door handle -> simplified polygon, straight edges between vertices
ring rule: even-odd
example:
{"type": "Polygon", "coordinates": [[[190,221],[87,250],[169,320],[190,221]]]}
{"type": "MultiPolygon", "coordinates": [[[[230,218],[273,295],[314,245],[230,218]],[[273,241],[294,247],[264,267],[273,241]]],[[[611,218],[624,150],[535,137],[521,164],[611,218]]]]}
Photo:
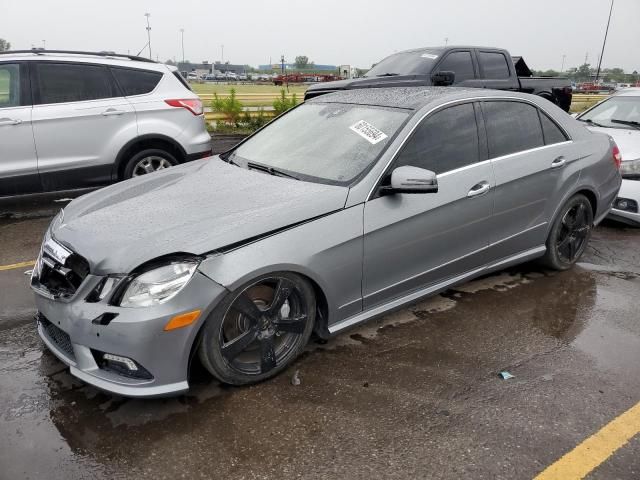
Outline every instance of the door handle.
{"type": "Polygon", "coordinates": [[[566,160],[564,156],[558,156],[551,164],[551,168],[559,168],[564,166],[566,162],[566,160]]]}
{"type": "Polygon", "coordinates": [[[3,118],[1,119],[0,120],[0,126],[9,125],[17,125],[22,123],[22,120],[17,119],[3,118]]]}
{"type": "Polygon", "coordinates": [[[489,183],[485,181],[483,181],[473,186],[469,191],[467,195],[467,197],[474,197],[482,195],[488,192],[491,188],[489,183]]]}
{"type": "Polygon", "coordinates": [[[104,116],[114,116],[121,115],[125,113],[127,113],[123,110],[118,110],[113,108],[109,108],[101,113],[104,116]]]}

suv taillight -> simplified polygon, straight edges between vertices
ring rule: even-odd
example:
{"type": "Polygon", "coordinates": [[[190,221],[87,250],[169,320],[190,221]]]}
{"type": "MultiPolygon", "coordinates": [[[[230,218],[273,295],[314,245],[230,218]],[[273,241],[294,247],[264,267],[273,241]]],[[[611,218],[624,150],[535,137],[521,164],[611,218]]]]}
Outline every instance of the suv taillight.
{"type": "Polygon", "coordinates": [[[617,169],[619,170],[621,165],[622,160],[622,156],[619,149],[616,144],[615,146],[614,144],[612,151],[612,155],[614,163],[617,169]]]}
{"type": "Polygon", "coordinates": [[[165,101],[167,104],[173,107],[184,108],[190,111],[194,115],[201,115],[203,112],[203,105],[201,99],[170,99],[165,101]]]}

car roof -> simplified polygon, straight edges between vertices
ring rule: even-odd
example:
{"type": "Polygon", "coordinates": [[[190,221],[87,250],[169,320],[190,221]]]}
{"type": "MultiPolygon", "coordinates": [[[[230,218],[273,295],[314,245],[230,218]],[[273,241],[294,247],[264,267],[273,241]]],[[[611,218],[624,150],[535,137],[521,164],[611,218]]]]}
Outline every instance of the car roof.
{"type": "Polygon", "coordinates": [[[424,87],[397,87],[375,88],[364,88],[338,91],[318,96],[306,101],[306,103],[344,103],[418,110],[428,105],[437,105],[457,100],[471,99],[491,97],[502,98],[519,98],[539,103],[535,100],[542,98],[517,92],[483,89],[455,87],[440,87],[426,86],[424,87]]]}
{"type": "Polygon", "coordinates": [[[36,50],[30,51],[1,52],[0,57],[0,62],[11,61],[50,61],[73,62],[92,63],[104,65],[124,66],[131,68],[137,68],[162,72],[176,68],[147,59],[134,56],[116,54],[111,52],[63,52],[36,50]]]}

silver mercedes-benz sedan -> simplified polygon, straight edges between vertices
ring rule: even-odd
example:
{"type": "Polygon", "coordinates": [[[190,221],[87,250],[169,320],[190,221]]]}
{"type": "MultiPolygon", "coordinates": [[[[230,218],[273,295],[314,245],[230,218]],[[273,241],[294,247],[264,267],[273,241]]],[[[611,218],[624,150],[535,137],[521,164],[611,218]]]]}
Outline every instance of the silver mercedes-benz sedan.
{"type": "Polygon", "coordinates": [[[189,389],[189,366],[195,357],[220,381],[237,385],[263,380],[283,370],[299,355],[313,332],[322,338],[488,272],[539,257],[549,268],[569,269],[585,250],[592,227],[608,214],[621,183],[614,143],[607,135],[592,133],[551,103],[539,97],[507,92],[434,87],[354,90],[320,96],[286,113],[227,153],[114,185],[76,199],[54,219],[46,234],[32,279],[38,311],[38,332],[47,346],[82,380],[101,389],[130,397],[174,394],[189,389]]]}

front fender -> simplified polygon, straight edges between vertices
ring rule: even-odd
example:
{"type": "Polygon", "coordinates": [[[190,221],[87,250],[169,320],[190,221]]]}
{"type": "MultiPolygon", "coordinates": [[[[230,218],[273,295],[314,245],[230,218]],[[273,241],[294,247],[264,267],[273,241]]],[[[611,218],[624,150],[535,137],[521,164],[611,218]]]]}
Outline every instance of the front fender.
{"type": "Polygon", "coordinates": [[[229,251],[209,257],[201,263],[199,270],[211,279],[232,291],[260,275],[280,271],[295,272],[308,278],[320,289],[327,303],[328,325],[361,311],[362,307],[361,283],[362,279],[363,229],[363,203],[297,226],[229,251]]]}

